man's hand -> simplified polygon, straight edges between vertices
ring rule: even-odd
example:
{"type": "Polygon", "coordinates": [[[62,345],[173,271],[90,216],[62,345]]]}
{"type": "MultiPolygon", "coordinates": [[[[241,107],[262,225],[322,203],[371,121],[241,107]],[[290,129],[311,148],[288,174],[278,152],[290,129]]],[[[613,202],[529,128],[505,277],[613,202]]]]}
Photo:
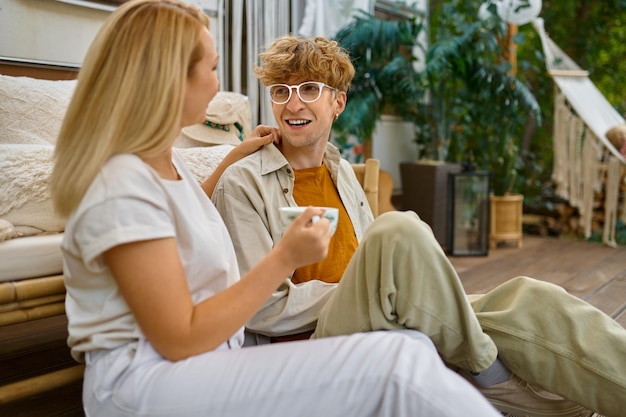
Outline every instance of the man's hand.
{"type": "Polygon", "coordinates": [[[328,248],[332,234],[332,230],[329,220],[323,217],[324,210],[320,208],[308,207],[305,211],[296,218],[293,221],[287,228],[275,248],[276,251],[280,252],[286,257],[285,261],[292,264],[294,269],[324,260],[328,254],[328,248]]]}

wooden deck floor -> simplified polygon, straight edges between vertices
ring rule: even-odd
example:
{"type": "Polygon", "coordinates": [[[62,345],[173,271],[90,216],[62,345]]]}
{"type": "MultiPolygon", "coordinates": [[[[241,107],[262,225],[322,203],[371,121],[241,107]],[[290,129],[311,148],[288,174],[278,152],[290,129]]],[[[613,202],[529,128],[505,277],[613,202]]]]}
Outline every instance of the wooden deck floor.
{"type": "MultiPolygon", "coordinates": [[[[503,247],[493,250],[485,257],[450,257],[468,294],[482,293],[513,277],[524,275],[558,284],[571,293],[588,301],[616,319],[622,326],[626,327],[626,247],[611,248],[601,244],[530,236],[524,236],[523,248],[503,247]]],[[[80,383],[76,383],[66,387],[17,402],[0,406],[0,417],[35,417],[44,416],[67,417],[82,417],[80,383]]],[[[70,360],[65,344],[66,331],[64,318],[57,318],[45,339],[39,332],[34,347],[30,349],[29,356],[23,355],[0,364],[0,369],[8,370],[8,362],[23,369],[25,365],[18,365],[20,361],[27,361],[30,367],[55,366],[55,362],[62,362],[70,360]]],[[[0,344],[0,351],[17,349],[13,341],[6,341],[0,344]]],[[[20,336],[19,341],[27,340],[20,336]]]]}
{"type": "Polygon", "coordinates": [[[508,280],[517,276],[527,276],[554,283],[563,287],[570,293],[584,299],[614,318],[626,328],[626,247],[611,248],[603,244],[532,236],[524,236],[522,248],[500,247],[490,251],[487,257],[450,257],[451,261],[457,271],[468,294],[483,293],[508,280]]]}

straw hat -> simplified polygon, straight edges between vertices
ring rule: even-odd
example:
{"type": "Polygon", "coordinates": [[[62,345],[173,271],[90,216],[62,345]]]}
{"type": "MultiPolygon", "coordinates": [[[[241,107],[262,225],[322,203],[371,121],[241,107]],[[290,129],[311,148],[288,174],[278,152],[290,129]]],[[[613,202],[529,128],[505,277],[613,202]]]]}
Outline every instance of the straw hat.
{"type": "Polygon", "coordinates": [[[609,140],[617,149],[621,148],[626,140],[626,124],[621,124],[613,127],[606,132],[606,136],[609,140]]]}
{"type": "Polygon", "coordinates": [[[222,91],[217,93],[208,105],[206,112],[206,122],[193,125],[183,128],[181,136],[177,139],[176,146],[181,147],[191,147],[211,145],[228,144],[235,145],[239,144],[250,131],[251,110],[248,98],[244,95],[239,93],[222,91]]]}

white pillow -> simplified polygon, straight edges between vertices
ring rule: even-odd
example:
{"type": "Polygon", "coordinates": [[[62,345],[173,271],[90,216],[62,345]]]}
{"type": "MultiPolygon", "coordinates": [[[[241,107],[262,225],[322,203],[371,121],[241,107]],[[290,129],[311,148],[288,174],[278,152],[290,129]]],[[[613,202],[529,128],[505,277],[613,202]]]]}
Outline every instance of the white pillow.
{"type": "Polygon", "coordinates": [[[0,75],[0,144],[54,144],[59,133],[65,112],[68,106],[76,84],[76,80],[53,81],[36,79],[28,77],[19,77],[0,75]]]}
{"type": "Polygon", "coordinates": [[[187,148],[178,148],[176,149],[193,175],[197,178],[199,182],[202,182],[209,177],[224,158],[234,147],[233,145],[224,144],[222,145],[207,146],[187,148]]]}
{"type": "MultiPolygon", "coordinates": [[[[52,159],[54,147],[50,145],[38,145],[0,144],[0,241],[20,237],[31,236],[40,234],[62,232],[65,226],[65,220],[55,213],[49,190],[49,177],[52,171],[52,159]]],[[[213,146],[181,149],[177,150],[192,173],[199,181],[203,181],[211,174],[226,155],[233,148],[231,144],[213,146]]]]}
{"type": "Polygon", "coordinates": [[[38,145],[0,144],[0,219],[13,225],[12,231],[5,225],[4,232],[2,240],[14,237],[29,236],[45,233],[64,231],[65,222],[62,218],[56,215],[53,208],[48,187],[52,166],[51,160],[54,149],[52,145],[38,145]]]}

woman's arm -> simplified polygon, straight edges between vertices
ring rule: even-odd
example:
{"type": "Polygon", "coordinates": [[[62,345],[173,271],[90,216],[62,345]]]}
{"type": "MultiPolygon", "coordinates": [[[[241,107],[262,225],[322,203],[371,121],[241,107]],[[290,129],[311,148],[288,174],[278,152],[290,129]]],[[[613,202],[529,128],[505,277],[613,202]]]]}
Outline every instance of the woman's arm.
{"type": "Polygon", "coordinates": [[[187,284],[174,239],[170,238],[135,242],[117,246],[105,252],[104,257],[124,297],[144,334],[159,353],[169,360],[179,360],[214,349],[226,341],[254,315],[264,302],[279,285],[284,277],[297,267],[320,261],[326,257],[330,238],[330,224],[324,219],[312,225],[311,217],[323,214],[321,209],[309,208],[291,224],[276,247],[236,284],[194,306],[187,284]]]}
{"type": "Polygon", "coordinates": [[[277,129],[269,126],[259,125],[237,146],[230,152],[226,156],[220,163],[209,177],[201,184],[202,188],[209,198],[211,198],[214,188],[223,172],[228,166],[242,158],[254,152],[263,146],[273,142],[278,144],[280,141],[280,134],[277,129]]]}

